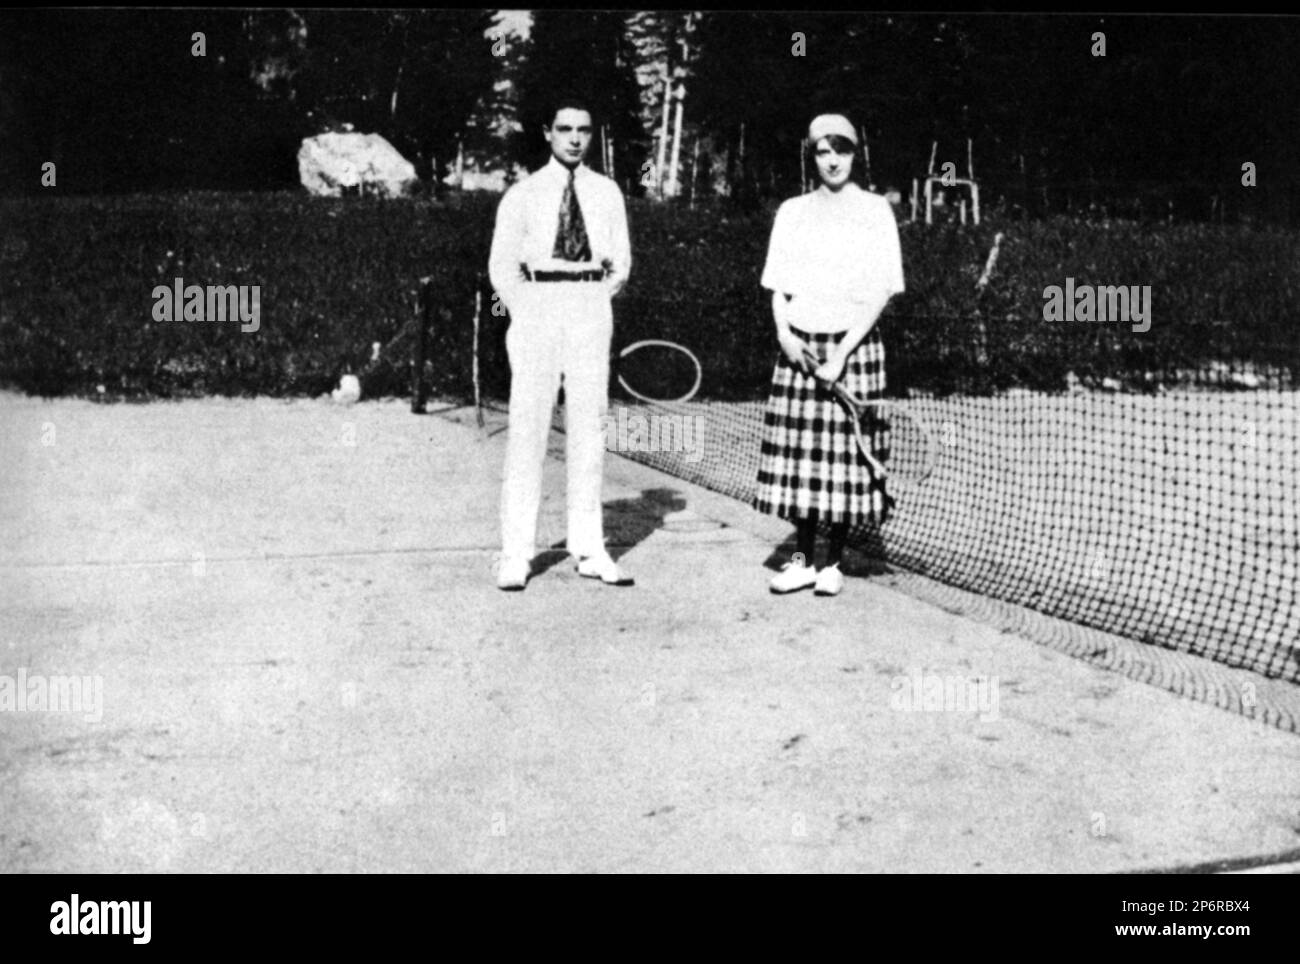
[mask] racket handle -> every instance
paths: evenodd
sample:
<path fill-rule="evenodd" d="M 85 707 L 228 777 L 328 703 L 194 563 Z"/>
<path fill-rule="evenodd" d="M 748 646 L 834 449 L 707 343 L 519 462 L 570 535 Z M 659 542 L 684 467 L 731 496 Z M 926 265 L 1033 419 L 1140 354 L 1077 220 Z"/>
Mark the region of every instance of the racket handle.
<path fill-rule="evenodd" d="M 855 438 L 860 452 L 873 475 L 878 479 L 885 479 L 890 476 L 883 464 L 873 455 L 861 434 L 857 421 L 860 416 L 858 403 L 839 382 L 827 383 L 822 384 L 827 384 L 844 405 L 854 421 Z M 805 361 L 812 373 L 822 364 L 811 351 L 805 349 L 803 353 Z"/>

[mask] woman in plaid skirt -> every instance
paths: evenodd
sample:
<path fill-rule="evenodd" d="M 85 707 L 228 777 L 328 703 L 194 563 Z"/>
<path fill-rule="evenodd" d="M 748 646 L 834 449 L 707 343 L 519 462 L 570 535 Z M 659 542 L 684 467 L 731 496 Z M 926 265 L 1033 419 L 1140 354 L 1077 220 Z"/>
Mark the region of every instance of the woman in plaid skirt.
<path fill-rule="evenodd" d="M 773 292 L 772 305 L 780 349 L 765 415 L 766 428 L 754 507 L 796 523 L 798 552 L 771 581 L 772 592 L 785 593 L 813 586 L 818 595 L 836 595 L 842 590 L 841 557 L 850 528 L 870 520 L 883 521 L 892 501 L 859 454 L 848 412 L 818 380 L 841 381 L 855 397 L 879 397 L 885 388 L 884 349 L 874 325 L 890 297 L 904 290 L 899 239 L 892 208 L 884 198 L 866 191 L 851 179 L 859 140 L 853 125 L 841 115 L 820 115 L 809 126 L 807 146 L 821 182 L 816 191 L 784 201 L 775 220 L 761 285 Z M 830 523 L 830 538 L 825 566 L 819 572 L 813 563 L 818 522 Z M 878 458 L 887 458 L 887 442 L 879 433 L 873 439 Z M 810 372 L 802 355 L 807 349 L 821 362 Z"/>

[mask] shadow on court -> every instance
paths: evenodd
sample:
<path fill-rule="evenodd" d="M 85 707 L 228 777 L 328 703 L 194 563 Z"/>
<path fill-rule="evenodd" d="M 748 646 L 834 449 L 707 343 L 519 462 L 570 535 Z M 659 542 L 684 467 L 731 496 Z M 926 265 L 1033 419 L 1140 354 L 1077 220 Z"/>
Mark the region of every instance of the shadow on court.
<path fill-rule="evenodd" d="M 874 528 L 863 528 L 853 532 L 841 564 L 841 570 L 847 578 L 866 578 L 891 574 L 892 570 L 887 561 L 886 551 L 878 530 Z M 771 553 L 763 563 L 766 569 L 778 572 L 797 550 L 796 537 L 792 534 Z M 827 531 L 824 526 L 818 534 L 816 566 L 820 567 L 825 561 Z"/>
<path fill-rule="evenodd" d="M 638 546 L 656 531 L 663 528 L 667 517 L 686 508 L 687 502 L 680 492 L 666 488 L 645 489 L 638 498 L 625 498 L 605 501 L 603 508 L 603 524 L 607 548 L 611 557 L 617 560 Z M 539 575 L 570 557 L 565 540 L 560 540 L 534 559 L 533 574 Z"/>

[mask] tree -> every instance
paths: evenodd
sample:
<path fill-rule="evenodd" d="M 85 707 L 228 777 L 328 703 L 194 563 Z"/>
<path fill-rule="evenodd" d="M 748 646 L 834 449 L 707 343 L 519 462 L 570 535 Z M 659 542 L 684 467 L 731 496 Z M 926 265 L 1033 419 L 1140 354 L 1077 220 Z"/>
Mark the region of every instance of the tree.
<path fill-rule="evenodd" d="M 56 163 L 59 188 L 66 192 L 143 190 L 155 187 L 226 187 L 261 178 L 270 170 L 256 150 L 281 119 L 259 109 L 256 87 L 248 79 L 249 50 L 240 14 L 231 11 L 39 10 L 9 14 L 2 60 L 6 86 L 14 92 L 14 112 L 5 122 L 4 139 L 15 148 L 5 152 L 19 190 L 39 190 L 36 172 L 46 160 Z M 201 47 L 193 38 L 202 33 Z"/>
<path fill-rule="evenodd" d="M 495 65 L 486 31 L 492 24 L 491 12 L 482 10 L 322 10 L 304 14 L 307 27 L 305 64 L 295 80 L 300 102 L 321 127 L 348 122 L 361 131 L 380 133 L 414 161 L 420 177 L 434 177 L 433 160 L 454 158 L 459 137 L 480 97 L 491 88 Z"/>
<path fill-rule="evenodd" d="M 545 155 L 542 130 L 552 119 L 547 115 L 556 95 L 563 93 L 577 94 L 593 101 L 598 120 L 619 145 L 642 144 L 644 135 L 639 116 L 639 95 L 633 71 L 635 55 L 625 29 L 625 17 L 621 13 L 601 11 L 537 11 L 534 16 L 528 51 L 519 82 L 521 132 L 515 143 L 515 157 L 531 168 Z M 633 178 L 639 179 L 639 163 L 626 149 L 616 153 L 616 171 L 609 173 L 626 186 Z M 592 154 L 594 167 L 601 168 L 598 143 Z"/>

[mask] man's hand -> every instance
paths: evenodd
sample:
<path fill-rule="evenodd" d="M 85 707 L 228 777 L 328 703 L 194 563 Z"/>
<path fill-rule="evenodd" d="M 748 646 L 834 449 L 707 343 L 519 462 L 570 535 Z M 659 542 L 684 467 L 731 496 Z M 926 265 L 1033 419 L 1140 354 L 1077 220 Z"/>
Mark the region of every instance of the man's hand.
<path fill-rule="evenodd" d="M 495 303 L 490 310 L 490 314 L 496 317 L 502 317 L 513 316 L 514 312 L 512 307 L 517 301 L 517 288 L 512 288 L 508 293 L 497 290 L 493 290 L 493 296 L 494 302 L 498 302 L 503 306 L 505 310 L 504 314 L 495 309 Z"/>
<path fill-rule="evenodd" d="M 621 292 L 622 286 L 618 279 L 613 277 L 613 261 L 609 258 L 604 258 L 601 262 L 601 266 L 604 272 L 604 277 L 600 283 L 605 289 L 611 301 Z"/>
<path fill-rule="evenodd" d="M 803 354 L 808 348 L 807 343 L 789 331 L 778 332 L 778 338 L 781 349 L 789 361 L 796 367 L 804 370 L 806 366 Z"/>

